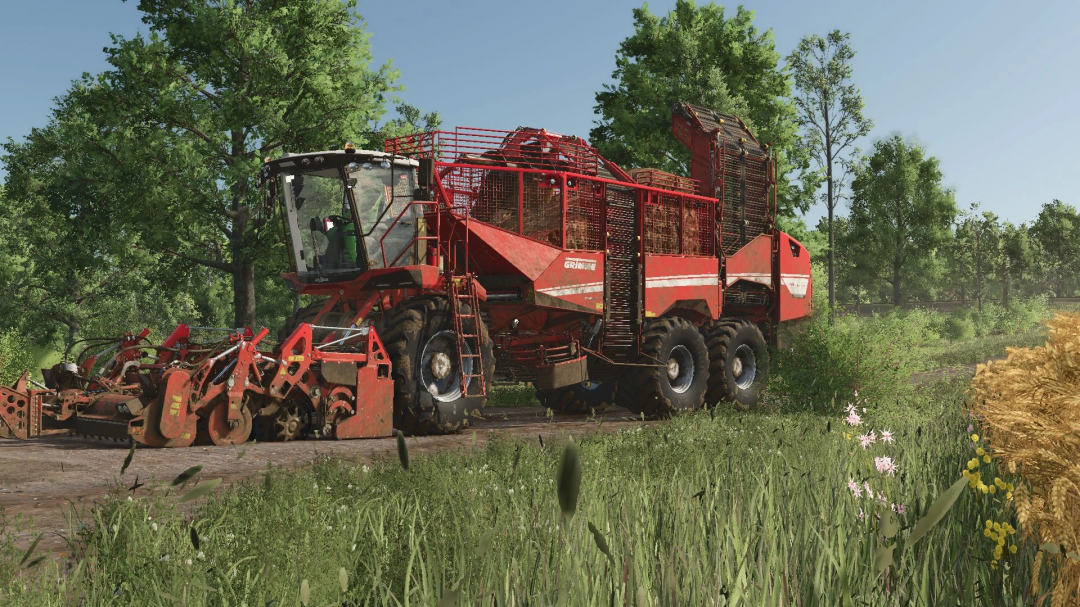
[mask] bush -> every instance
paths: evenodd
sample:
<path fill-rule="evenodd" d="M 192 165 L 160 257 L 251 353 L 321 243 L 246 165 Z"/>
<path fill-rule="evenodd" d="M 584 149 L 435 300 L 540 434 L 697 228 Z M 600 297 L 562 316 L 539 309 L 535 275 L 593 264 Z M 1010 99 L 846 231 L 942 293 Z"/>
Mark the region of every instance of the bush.
<path fill-rule="evenodd" d="M 9 385 L 15 382 L 19 376 L 28 371 L 34 365 L 34 359 L 27 339 L 15 330 L 0 331 L 0 385 Z"/>
<path fill-rule="evenodd" d="M 947 339 L 954 341 L 973 339 L 976 335 L 976 330 L 975 323 L 969 318 L 963 315 L 946 315 L 943 320 L 941 335 Z"/>
<path fill-rule="evenodd" d="M 776 379 L 772 387 L 793 404 L 835 413 L 856 391 L 873 403 L 892 400 L 909 388 L 908 376 L 919 368 L 916 347 L 930 336 L 929 315 L 925 313 L 904 313 L 866 318 L 838 316 L 830 326 L 827 313 L 821 313 L 805 323 L 802 330 L 787 337 L 791 346 L 776 352 Z"/>

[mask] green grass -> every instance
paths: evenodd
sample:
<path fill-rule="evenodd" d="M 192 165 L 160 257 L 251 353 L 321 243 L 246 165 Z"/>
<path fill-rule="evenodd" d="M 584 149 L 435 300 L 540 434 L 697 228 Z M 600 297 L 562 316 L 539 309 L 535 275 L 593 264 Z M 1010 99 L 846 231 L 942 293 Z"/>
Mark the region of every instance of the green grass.
<path fill-rule="evenodd" d="M 1029 329 L 1020 333 L 1008 335 L 994 335 L 958 341 L 942 340 L 919 347 L 924 358 L 923 365 L 927 370 L 945 367 L 954 367 L 972 364 L 984 363 L 992 358 L 1005 356 L 1007 347 L 1032 347 L 1046 345 L 1046 330 L 1044 326 Z"/>
<path fill-rule="evenodd" d="M 989 503 L 966 492 L 940 526 L 898 555 L 887 581 L 873 569 L 877 521 L 856 518 L 862 506 L 844 486 L 850 476 L 875 478 L 856 467 L 839 419 L 803 413 L 738 414 L 725 409 L 677 417 L 669 423 L 574 438 L 580 446 L 582 477 L 576 516 L 564 521 L 555 488 L 561 445 L 504 439 L 482 446 L 414 457 L 407 472 L 393 459 L 370 465 L 321 458 L 306 470 L 268 472 L 265 477 L 234 486 L 206 503 L 189 519 L 175 512 L 176 495 L 108 499 L 78 539 L 79 557 L 67 576 L 43 567 L 13 578 L 11 562 L 0 565 L 2 602 L 10 605 L 93 604 L 145 605 L 172 604 L 253 605 L 330 605 L 791 605 L 869 605 L 1028 604 L 1021 593 L 1030 570 L 1030 546 L 1013 558 L 1008 577 L 986 565 L 992 548 L 981 534 Z M 909 506 L 901 522 L 909 528 L 939 493 L 954 482 L 973 452 L 963 412 L 963 383 L 937 383 L 906 402 L 866 405 L 877 429 L 892 427 L 898 442 L 890 448 L 901 474 L 889 498 Z"/>
<path fill-rule="evenodd" d="M 487 406 L 497 407 L 512 406 L 538 406 L 538 402 L 535 395 L 535 390 L 531 383 L 520 383 L 512 385 L 496 385 L 491 387 L 489 397 L 487 402 Z"/>

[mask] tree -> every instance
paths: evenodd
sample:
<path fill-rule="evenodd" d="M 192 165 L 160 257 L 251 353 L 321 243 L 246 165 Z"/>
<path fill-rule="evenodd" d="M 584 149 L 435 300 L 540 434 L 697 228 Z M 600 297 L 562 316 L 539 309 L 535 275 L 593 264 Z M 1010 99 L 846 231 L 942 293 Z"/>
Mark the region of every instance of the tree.
<path fill-rule="evenodd" d="M 976 299 L 978 310 L 982 310 L 987 288 L 988 279 L 995 276 L 1004 277 L 1007 265 L 1007 261 L 1003 253 L 1002 227 L 996 214 L 986 211 L 979 213 L 979 203 L 972 203 L 969 209 L 958 216 L 949 256 L 950 260 L 951 280 L 960 287 L 961 301 L 965 302 L 969 294 Z M 1007 299 L 1007 288 L 1003 286 L 1003 298 Z"/>
<path fill-rule="evenodd" d="M 59 146 L 47 174 L 61 190 L 67 183 L 70 215 L 98 228 L 103 239 L 123 233 L 125 240 L 147 252 L 166 254 L 225 274 L 231 281 L 234 326 L 254 325 L 256 310 L 256 265 L 282 245 L 273 205 L 266 204 L 256 189 L 257 172 L 264 157 L 287 151 L 340 148 L 347 139 L 364 145 L 363 135 L 382 114 L 398 73 L 387 64 L 373 70 L 367 37 L 354 10 L 356 0 L 284 0 L 272 3 L 205 0 L 141 0 L 138 6 L 151 33 L 131 39 L 113 36 L 113 46 L 106 49 L 111 69 L 97 76 L 84 76 L 59 102 L 50 125 L 76 135 Z M 30 154 L 49 128 L 32 134 L 25 143 L 6 145 L 9 157 Z"/>
<path fill-rule="evenodd" d="M 690 0 L 678 0 L 674 9 L 662 18 L 652 14 L 647 4 L 633 10 L 635 33 L 620 44 L 612 77 L 616 82 L 597 93 L 595 111 L 600 116 L 590 134 L 590 140 L 606 158 L 626 167 L 651 167 L 688 176 L 690 153 L 671 133 L 671 109 L 676 102 L 685 101 L 742 117 L 761 142 L 771 143 L 777 155 L 778 197 L 781 214 L 790 214 L 794 209 L 807 210 L 810 198 L 785 178 L 791 171 L 806 171 L 809 165 L 808 154 L 797 145 L 797 124 L 795 108 L 790 99 L 791 81 L 781 70 L 771 30 L 760 32 L 753 24 L 753 13 L 740 7 L 734 17 L 726 18 L 723 8 L 711 3 L 700 7 Z"/>
<path fill-rule="evenodd" d="M 1030 234 L 1038 243 L 1044 253 L 1051 287 L 1056 297 L 1070 296 L 1080 285 L 1080 224 L 1080 215 L 1075 207 L 1056 199 L 1044 205 L 1031 227 Z"/>
<path fill-rule="evenodd" d="M 804 37 L 787 59 L 792 70 L 797 91 L 794 101 L 799 113 L 799 124 L 805 132 L 804 144 L 819 167 L 825 171 L 828 245 L 828 296 L 830 311 L 835 305 L 834 252 L 835 244 L 833 224 L 835 209 L 839 200 L 835 164 L 845 166 L 851 156 L 858 152 L 852 146 L 856 140 L 868 134 L 873 126 L 873 121 L 863 115 L 863 100 L 859 91 L 851 82 L 851 61 L 855 54 L 849 43 L 849 34 L 834 30 L 825 38 L 815 35 Z"/>
<path fill-rule="evenodd" d="M 850 229 L 840 247 L 852 247 L 853 265 L 870 278 L 886 280 L 891 284 L 892 304 L 901 305 L 904 301 L 904 287 L 913 277 L 932 273 L 936 263 L 937 248 L 950 236 L 950 228 L 958 211 L 951 191 L 942 188 L 938 159 L 926 156 L 920 145 L 906 142 L 897 135 L 875 143 L 872 155 L 857 166 L 852 184 L 852 198 L 849 217 Z"/>
<path fill-rule="evenodd" d="M 1004 272 L 1002 278 L 1003 304 L 1008 305 L 1014 285 L 1019 287 L 1022 295 L 1032 295 L 1034 290 L 1030 284 L 1037 264 L 1036 250 L 1032 243 L 1028 226 L 1022 222 L 1018 227 L 1010 222 L 1004 222 L 1002 229 L 1002 249 Z"/>

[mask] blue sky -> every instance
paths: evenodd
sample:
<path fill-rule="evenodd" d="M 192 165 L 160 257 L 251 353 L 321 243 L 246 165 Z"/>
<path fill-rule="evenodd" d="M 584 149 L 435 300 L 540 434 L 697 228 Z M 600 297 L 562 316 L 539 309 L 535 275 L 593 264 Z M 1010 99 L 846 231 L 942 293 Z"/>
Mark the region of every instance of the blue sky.
<path fill-rule="evenodd" d="M 877 127 L 861 146 L 869 150 L 873 140 L 896 133 L 916 139 L 941 161 L 946 186 L 955 189 L 960 206 L 975 202 L 1015 222 L 1033 220 L 1042 204 L 1056 198 L 1078 206 L 1080 200 L 1080 120 L 1076 119 L 1080 90 L 1080 2 L 1049 1 L 1023 6 L 1014 2 L 959 0 L 952 2 L 871 2 L 824 0 L 813 2 L 746 1 L 759 28 L 773 30 L 779 51 L 786 56 L 802 35 L 838 29 L 850 32 L 855 49 L 854 76 Z M 359 11 L 366 21 L 377 62 L 393 59 L 406 89 L 402 98 L 424 110 L 439 109 L 446 125 L 511 129 L 524 124 L 587 138 L 593 119 L 594 93 L 610 80 L 617 44 L 632 32 L 631 9 L 641 3 L 597 0 L 526 2 L 520 0 L 420 1 L 359 1 Z M 22 139 L 32 127 L 46 124 L 53 101 L 82 73 L 106 69 L 102 47 L 109 45 L 109 32 L 130 36 L 142 27 L 135 2 L 115 0 L 0 0 L 0 138 Z M 653 13 L 667 12 L 675 0 L 650 2 Z M 823 211 L 818 205 L 805 218 L 812 226 Z M 724 4 L 732 13 L 738 4 Z"/>

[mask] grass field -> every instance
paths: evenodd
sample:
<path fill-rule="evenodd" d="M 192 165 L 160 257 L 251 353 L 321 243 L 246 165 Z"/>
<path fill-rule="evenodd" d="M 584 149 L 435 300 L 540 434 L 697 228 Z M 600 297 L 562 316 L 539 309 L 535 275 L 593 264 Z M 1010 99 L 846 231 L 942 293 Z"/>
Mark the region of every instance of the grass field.
<path fill-rule="evenodd" d="M 106 604 L 129 605 L 475 605 L 1025 605 L 1034 547 L 1023 543 L 997 568 L 990 567 L 994 544 L 982 534 L 987 518 L 1007 523 L 994 499 L 965 490 L 949 514 L 922 539 L 894 553 L 896 565 L 883 575 L 874 566 L 890 510 L 849 490 L 848 482 L 867 482 L 891 504 L 901 506 L 899 539 L 906 537 L 937 496 L 956 481 L 974 453 L 964 401 L 965 381 L 947 378 L 898 403 L 865 403 L 864 427 L 850 428 L 838 417 L 774 409 L 740 415 L 726 408 L 680 416 L 668 423 L 609 434 L 572 437 L 580 449 L 581 483 L 574 517 L 562 516 L 556 478 L 563 445 L 504 439 L 484 446 L 413 458 L 407 471 L 397 459 L 368 464 L 321 459 L 305 470 L 269 470 L 262 479 L 234 485 L 187 516 L 177 511 L 177 488 L 167 497 L 163 486 L 131 501 L 122 489 L 80 528 L 73 562 L 64 571 L 15 549 L 9 540 L 0 547 L 0 603 L 14 605 Z M 894 443 L 872 445 L 872 454 L 890 457 L 897 475 L 878 474 L 852 435 L 869 429 L 893 431 Z M 496 400 L 503 404 L 532 402 L 531 389 L 499 388 Z M 983 466 L 984 478 L 993 478 L 992 464 Z"/>

